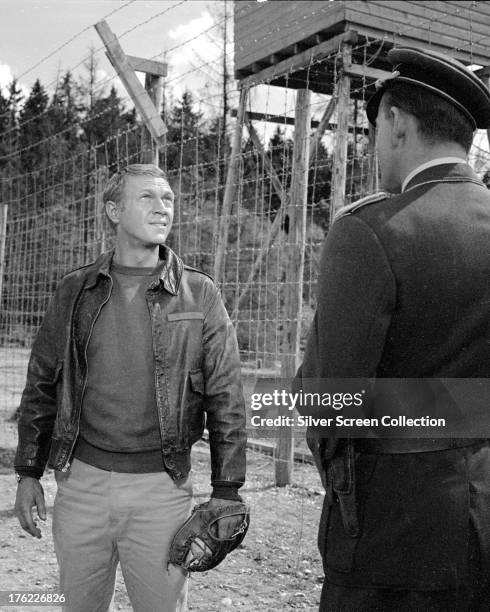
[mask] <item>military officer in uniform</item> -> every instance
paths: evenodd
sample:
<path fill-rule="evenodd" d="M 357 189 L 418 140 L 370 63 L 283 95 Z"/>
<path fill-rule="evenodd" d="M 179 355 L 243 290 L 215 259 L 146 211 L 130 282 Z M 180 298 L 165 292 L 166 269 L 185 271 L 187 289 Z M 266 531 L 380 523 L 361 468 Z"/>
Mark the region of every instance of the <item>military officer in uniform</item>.
<path fill-rule="evenodd" d="M 308 380 L 336 378 L 415 379 L 490 377 L 490 194 L 468 164 L 468 154 L 476 128 L 490 128 L 490 95 L 483 83 L 460 63 L 432 51 L 406 47 L 392 49 L 387 55 L 394 68 L 391 77 L 380 83 L 367 105 L 367 117 L 375 127 L 383 194 L 368 197 L 341 211 L 328 233 L 320 265 L 317 309 L 295 386 L 303 386 Z M 333 612 L 490 611 L 490 450 L 487 431 L 480 438 L 343 440 L 309 437 L 309 443 L 327 491 L 318 536 L 326 576 L 319 610 Z M 414 408 L 408 396 L 403 411 L 409 415 Z"/>

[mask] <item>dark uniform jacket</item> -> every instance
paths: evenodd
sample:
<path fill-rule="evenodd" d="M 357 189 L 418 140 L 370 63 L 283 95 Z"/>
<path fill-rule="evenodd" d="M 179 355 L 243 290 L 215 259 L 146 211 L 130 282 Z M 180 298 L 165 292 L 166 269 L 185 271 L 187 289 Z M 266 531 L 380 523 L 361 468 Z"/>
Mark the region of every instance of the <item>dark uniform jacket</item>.
<path fill-rule="evenodd" d="M 184 265 L 181 259 L 167 247 L 161 247 L 160 257 L 166 261 L 159 279 L 147 291 L 147 300 L 151 318 L 155 372 L 155 389 L 164 465 L 172 479 L 177 481 L 185 479 L 189 473 L 191 445 L 202 436 L 205 422 L 209 432 L 213 486 L 241 486 L 245 476 L 245 410 L 240 375 L 240 362 L 235 332 L 214 282 L 206 275 Z M 27 381 L 20 407 L 19 440 L 15 463 L 17 470 L 40 476 L 46 465 L 57 470 L 67 470 L 78 435 L 81 409 L 87 374 L 87 348 L 95 322 L 112 289 L 112 280 L 109 274 L 113 251 L 101 256 L 96 262 L 72 272 L 63 278 L 50 304 L 33 347 L 28 368 Z"/>
<path fill-rule="evenodd" d="M 339 216 L 328 234 L 321 261 L 318 294 L 318 306 L 296 385 L 305 379 L 362 377 L 409 378 L 440 377 L 490 377 L 490 194 L 467 164 L 445 164 L 425 169 L 411 179 L 402 195 L 376 198 Z M 488 444 L 471 454 L 465 449 L 403 454 L 366 454 L 358 457 L 355 466 L 359 531 L 354 537 L 343 526 L 339 503 L 326 501 L 320 525 L 319 542 L 327 577 L 333 583 L 359 586 L 425 589 L 454 588 L 466 573 L 470 517 L 478 536 L 485 564 L 490 558 L 490 455 Z"/>

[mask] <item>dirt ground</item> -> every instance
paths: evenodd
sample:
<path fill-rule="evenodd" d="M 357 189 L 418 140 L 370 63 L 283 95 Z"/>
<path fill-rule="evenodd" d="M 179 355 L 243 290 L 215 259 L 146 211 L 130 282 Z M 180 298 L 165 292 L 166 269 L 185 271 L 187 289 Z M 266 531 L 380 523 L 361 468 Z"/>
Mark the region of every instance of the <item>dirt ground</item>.
<path fill-rule="evenodd" d="M 294 485 L 278 488 L 273 484 L 274 467 L 272 458 L 251 450 L 248 454 L 248 480 L 241 493 L 251 506 L 252 520 L 248 534 L 241 547 L 232 553 L 216 570 L 191 576 L 189 587 L 189 610 L 203 612 L 225 612 L 233 610 L 248 612 L 280 612 L 290 610 L 317 610 L 323 577 L 320 559 L 316 546 L 316 534 L 322 499 L 320 482 L 313 465 L 296 463 L 294 471 Z M 57 590 L 57 567 L 51 534 L 52 510 L 56 487 L 52 471 L 42 478 L 48 509 L 48 521 L 42 526 L 43 538 L 38 541 L 21 530 L 13 513 L 16 485 L 11 467 L 16 443 L 16 424 L 9 420 L 18 397 L 17 367 L 10 372 L 1 374 L 0 388 L 4 401 L 0 401 L 0 590 Z M 193 454 L 193 478 L 197 504 L 209 496 L 209 462 L 207 444 L 201 442 L 195 446 Z M 127 612 L 132 611 L 120 573 L 116 585 L 115 610 Z M 4 607 L 0 606 L 0 610 L 7 612 L 39 609 L 40 612 L 61 609 L 53 607 Z"/>

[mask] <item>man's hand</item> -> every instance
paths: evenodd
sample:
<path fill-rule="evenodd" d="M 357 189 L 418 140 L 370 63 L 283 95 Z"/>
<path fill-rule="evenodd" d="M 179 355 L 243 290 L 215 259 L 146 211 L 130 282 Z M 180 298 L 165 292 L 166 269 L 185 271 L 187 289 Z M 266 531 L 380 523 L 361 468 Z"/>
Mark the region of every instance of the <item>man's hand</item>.
<path fill-rule="evenodd" d="M 42 521 L 46 521 L 46 512 L 43 489 L 40 483 L 36 478 L 25 476 L 18 485 L 15 506 L 15 513 L 23 530 L 24 530 L 34 537 L 41 538 L 41 532 L 37 525 L 34 515 L 33 507 L 36 507 L 37 515 Z"/>

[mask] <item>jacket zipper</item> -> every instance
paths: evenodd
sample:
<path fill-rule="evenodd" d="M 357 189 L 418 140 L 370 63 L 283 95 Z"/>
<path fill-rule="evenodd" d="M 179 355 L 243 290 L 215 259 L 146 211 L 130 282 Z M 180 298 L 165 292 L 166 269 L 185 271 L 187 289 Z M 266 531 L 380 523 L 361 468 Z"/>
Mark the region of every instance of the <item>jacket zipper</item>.
<path fill-rule="evenodd" d="M 100 305 L 92 321 L 88 338 L 84 348 L 84 356 L 86 367 L 86 371 L 78 408 L 77 423 L 77 429 L 67 457 L 68 458 L 66 463 L 61 470 L 61 472 L 67 472 L 71 464 L 71 457 L 79 434 L 80 424 L 80 417 L 84 394 L 85 393 L 88 376 L 88 362 L 87 351 L 95 323 L 103 307 L 109 300 L 112 292 L 113 284 L 112 278 L 110 277 L 110 290 L 106 298 Z"/>
<path fill-rule="evenodd" d="M 148 288 L 145 296 L 150 318 L 150 322 L 152 342 L 152 347 L 154 363 L 154 372 L 155 394 L 156 403 L 157 409 L 158 423 L 162 444 L 162 453 L 163 451 L 163 446 L 164 434 L 162 426 L 162 422 L 163 416 L 161 406 L 161 401 L 159 401 L 158 385 L 159 381 L 158 381 L 156 357 L 156 352 L 155 339 L 156 335 L 153 328 L 153 314 L 152 305 L 148 297 L 148 291 L 157 287 L 158 283 L 153 282 Z"/>

